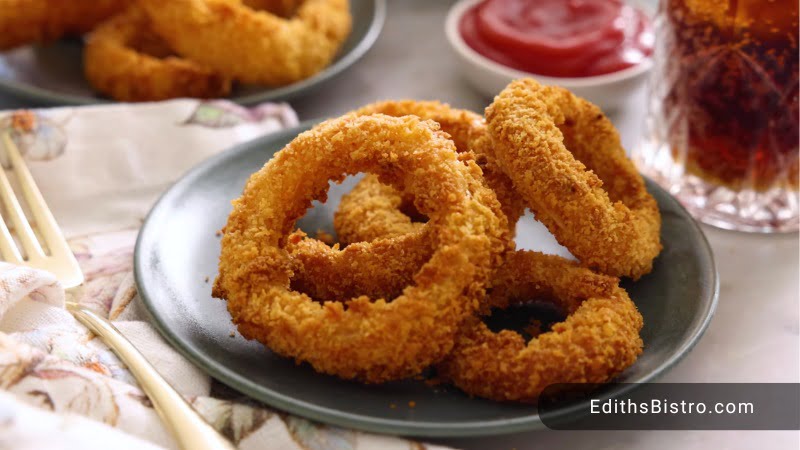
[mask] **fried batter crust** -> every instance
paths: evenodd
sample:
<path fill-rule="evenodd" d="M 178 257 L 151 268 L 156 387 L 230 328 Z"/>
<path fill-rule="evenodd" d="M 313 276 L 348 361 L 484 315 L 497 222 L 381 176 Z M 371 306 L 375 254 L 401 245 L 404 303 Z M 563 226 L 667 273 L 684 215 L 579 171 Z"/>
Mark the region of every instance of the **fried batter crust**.
<path fill-rule="evenodd" d="M 84 52 L 84 69 L 87 80 L 98 91 L 120 101 L 155 101 L 179 97 L 212 98 L 226 96 L 231 90 L 231 80 L 202 65 L 181 57 L 176 57 L 151 28 L 148 18 L 139 8 L 134 6 L 102 24 L 89 35 Z"/>
<path fill-rule="evenodd" d="M 383 115 L 357 117 L 351 115 L 325 122 L 293 140 L 247 181 L 242 197 L 233 202 L 233 208 L 223 233 L 218 277 L 215 282 L 214 295 L 226 299 L 232 318 L 245 337 L 261 341 L 278 354 L 309 362 L 319 372 L 375 383 L 412 376 L 446 356 L 463 321 L 474 313 L 476 306 L 470 303 L 481 291 L 494 261 L 495 236 L 501 233 L 503 222 L 490 204 L 497 198 L 474 177 L 472 167 L 459 160 L 453 144 L 435 123 L 410 116 L 395 118 Z M 324 199 L 330 182 L 361 171 L 376 173 L 384 183 L 414 194 L 417 207 L 429 217 L 436 247 L 430 258 L 413 277 L 414 284 L 405 287 L 401 295 L 391 301 L 362 297 L 320 302 L 290 288 L 297 262 L 285 247 L 297 219 L 311 206 L 312 199 Z"/>
<path fill-rule="evenodd" d="M 356 110 L 353 114 L 368 114 L 379 113 L 397 117 L 407 115 L 433 120 L 440 124 L 442 130 L 450 135 L 459 153 L 470 154 L 481 168 L 487 185 L 493 189 L 508 220 L 512 238 L 514 226 L 526 207 L 521 198 L 513 194 L 511 180 L 484 157 L 488 151 L 485 147 L 491 144 L 483 117 L 471 111 L 453 108 L 446 104 L 435 101 L 399 100 L 377 102 Z M 395 237 L 411 233 L 419 233 L 424 227 L 422 223 L 414 222 L 406 210 L 413 205 L 413 197 L 401 193 L 389 186 L 382 185 L 376 177 L 368 175 L 354 187 L 352 191 L 343 197 L 334 217 L 334 226 L 340 241 L 345 244 L 364 241 L 369 242 L 380 238 Z"/>
<path fill-rule="evenodd" d="M 352 22 L 348 0 L 305 0 L 288 19 L 264 10 L 256 10 L 237 0 L 138 0 L 152 21 L 154 28 L 178 54 L 205 65 L 240 82 L 272 86 L 286 85 L 309 77 L 328 66 L 351 31 Z M 252 6 L 272 6 L 273 2 L 253 1 Z M 292 2 L 285 2 L 285 8 L 294 6 Z"/>
<path fill-rule="evenodd" d="M 333 249 L 316 240 L 302 239 L 306 235 L 301 231 L 295 232 L 286 247 L 297 263 L 294 272 L 293 285 L 318 300 L 365 295 L 372 297 L 392 298 L 400 294 L 404 286 L 413 283 L 413 276 L 431 256 L 439 244 L 436 229 L 437 223 L 427 223 L 416 231 L 393 236 L 378 238 L 370 242 L 356 242 L 339 251 L 338 246 Z M 498 219 L 498 226 L 489 229 L 488 234 L 491 244 L 492 265 L 481 277 L 484 284 L 490 277 L 490 273 L 502 260 L 502 255 L 515 247 L 508 224 L 493 191 L 486 186 L 480 169 L 474 161 L 471 153 L 461 153 L 456 156 L 469 173 L 469 195 L 488 207 Z M 479 300 L 483 298 L 483 290 L 465 294 L 472 297 L 465 301 L 485 309 Z M 376 176 L 376 185 L 383 186 L 395 192 L 399 192 L 396 188 L 382 184 Z"/>
<path fill-rule="evenodd" d="M 485 113 L 493 143 L 490 157 L 513 181 L 514 189 L 526 202 L 535 215 L 555 236 L 559 243 L 565 246 L 586 266 L 610 275 L 638 278 L 651 271 L 653 261 L 660 251 L 660 216 L 656 202 L 646 190 L 644 182 L 622 147 L 617 131 L 598 107 L 562 88 L 543 86 L 531 79 L 522 79 L 513 82 L 496 97 Z"/>
<path fill-rule="evenodd" d="M 509 254 L 505 262 L 496 272 L 489 298 L 492 305 L 502 308 L 519 301 L 538 299 L 552 302 L 569 314 L 565 321 L 555 324 L 550 331 L 542 334 L 527 343 L 521 335 L 511 330 L 493 332 L 477 317 L 472 317 L 459 336 L 449 357 L 437 366 L 438 374 L 469 394 L 500 401 L 536 402 L 546 386 L 557 383 L 604 383 L 612 379 L 635 362 L 643 347 L 639 333 L 643 324 L 642 316 L 624 290 L 618 286 L 618 278 L 595 273 L 561 257 L 529 251 L 518 251 Z"/>
<path fill-rule="evenodd" d="M 0 51 L 27 44 L 52 42 L 65 36 L 79 36 L 90 31 L 103 20 L 123 10 L 133 1 L 131 0 L 0 0 Z"/>

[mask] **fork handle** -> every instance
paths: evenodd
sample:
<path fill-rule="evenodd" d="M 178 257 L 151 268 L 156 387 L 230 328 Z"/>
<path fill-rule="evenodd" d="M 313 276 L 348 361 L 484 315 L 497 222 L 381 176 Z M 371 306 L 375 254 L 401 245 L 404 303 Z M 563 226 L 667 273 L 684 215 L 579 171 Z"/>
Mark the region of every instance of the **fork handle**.
<path fill-rule="evenodd" d="M 112 349 L 131 371 L 182 449 L 203 450 L 231 450 L 235 447 L 206 422 L 157 371 L 135 347 L 119 331 L 113 324 L 90 310 L 70 302 L 67 306 L 74 316 Z"/>

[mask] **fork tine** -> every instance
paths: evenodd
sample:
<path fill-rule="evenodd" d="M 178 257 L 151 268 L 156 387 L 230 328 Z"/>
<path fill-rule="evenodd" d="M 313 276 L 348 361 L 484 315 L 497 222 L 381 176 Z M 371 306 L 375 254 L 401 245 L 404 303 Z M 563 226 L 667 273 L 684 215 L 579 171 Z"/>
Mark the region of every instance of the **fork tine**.
<path fill-rule="evenodd" d="M 21 189 L 38 230 L 51 253 L 58 251 L 69 250 L 55 220 L 47 207 L 45 202 L 16 145 L 7 132 L 3 137 L 3 141 L 11 168 L 16 175 Z"/>
<path fill-rule="evenodd" d="M 4 261 L 16 264 L 22 264 L 22 257 L 6 225 L 4 220 L 0 220 L 0 256 L 2 256 Z"/>
<path fill-rule="evenodd" d="M 2 141 L 6 149 L 9 162 L 17 178 L 38 230 L 49 250 L 50 258 L 43 261 L 50 263 L 39 268 L 45 268 L 56 274 L 62 284 L 66 288 L 77 286 L 83 282 L 83 275 L 79 265 L 59 227 L 55 219 L 46 204 L 18 149 L 8 133 L 2 135 Z M 35 245 L 41 258 L 46 258 L 30 226 L 21 211 L 18 202 L 10 189 L 6 193 L 3 187 L 3 180 L 0 180 L 0 193 L 5 198 L 9 193 L 12 204 L 16 205 L 19 215 L 12 215 L 12 219 L 22 220 L 29 237 Z M 3 172 L 5 184 L 9 183 Z M 23 249 L 27 250 L 23 241 Z"/>
<path fill-rule="evenodd" d="M 5 205 L 9 216 L 15 229 L 21 245 L 26 254 L 28 260 L 44 256 L 43 251 L 33 232 L 33 231 L 24 214 L 20 204 L 4 171 L 0 169 L 0 197 Z M 7 150 L 10 148 L 8 144 L 10 140 L 7 135 L 4 135 L 4 143 Z M 11 157 L 11 151 L 9 151 L 9 157 Z"/>

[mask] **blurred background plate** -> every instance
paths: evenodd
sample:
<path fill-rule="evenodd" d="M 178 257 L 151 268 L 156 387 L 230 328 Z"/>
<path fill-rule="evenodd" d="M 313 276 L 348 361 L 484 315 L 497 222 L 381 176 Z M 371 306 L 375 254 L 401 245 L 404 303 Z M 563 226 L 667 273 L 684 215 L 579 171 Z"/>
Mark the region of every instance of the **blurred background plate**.
<path fill-rule="evenodd" d="M 60 40 L 48 46 L 25 46 L 0 54 L 0 92 L 45 105 L 76 105 L 112 102 L 112 100 L 98 96 L 84 78 L 82 64 L 82 43 L 80 39 Z M 338 55 L 331 65 L 319 73 L 305 80 L 286 86 L 273 88 L 258 86 L 237 86 L 228 99 L 243 105 L 249 105 L 267 101 L 284 100 L 306 93 L 340 73 L 354 63 L 370 49 L 380 34 L 386 15 L 386 0 L 349 0 L 353 21 L 353 30 Z"/>
<path fill-rule="evenodd" d="M 339 426 L 393 434 L 448 437 L 498 434 L 545 428 L 533 406 L 494 402 L 470 397 L 448 386 L 429 386 L 421 381 L 408 380 L 371 387 L 316 373 L 312 368 L 275 355 L 257 342 L 245 340 L 234 328 L 224 302 L 211 297 L 211 284 L 216 276 L 219 251 L 218 231 L 224 226 L 231 207 L 230 201 L 240 195 L 246 179 L 294 137 L 314 124 L 306 123 L 301 126 L 262 137 L 215 156 L 192 170 L 163 195 L 144 223 L 137 242 L 134 267 L 139 293 L 161 333 L 172 345 L 216 379 L 267 404 L 290 413 Z M 650 181 L 647 187 L 659 203 L 663 224 L 661 236 L 664 249 L 655 262 L 653 272 L 636 281 L 622 283 L 644 316 L 644 352 L 636 363 L 618 378 L 619 382 L 642 383 L 656 379 L 689 352 L 705 330 L 715 309 L 718 293 L 718 281 L 711 250 L 698 225 L 672 197 Z M 350 190 L 356 179 L 352 176 L 340 185 L 332 184 L 326 204 L 317 203 L 297 225 L 311 234 L 321 229 L 332 233 L 332 216 L 342 194 Z M 528 215 L 520 221 L 517 232 L 517 246 L 561 254 L 565 253 L 543 226 Z M 553 412 L 553 417 L 570 416 L 570 408 Z M 603 395 L 619 395 L 623 393 L 612 386 Z"/>

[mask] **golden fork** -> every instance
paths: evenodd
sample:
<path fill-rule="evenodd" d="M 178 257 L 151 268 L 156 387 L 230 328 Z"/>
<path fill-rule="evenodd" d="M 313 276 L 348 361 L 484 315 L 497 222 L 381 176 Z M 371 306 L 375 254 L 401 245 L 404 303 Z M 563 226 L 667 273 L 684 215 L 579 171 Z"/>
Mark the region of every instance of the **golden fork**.
<path fill-rule="evenodd" d="M 8 133 L 3 133 L 2 138 L 8 169 L 14 174 L 32 217 L 28 220 L 16 195 L 4 168 L 0 172 L 0 201 L 5 207 L 6 217 L 10 219 L 11 227 L 7 226 L 4 219 L 0 218 L 0 254 L 2 260 L 19 265 L 45 270 L 55 274 L 65 289 L 76 287 L 83 282 L 83 274 L 52 214 L 47 206 L 15 144 Z M 233 449 L 233 445 L 210 426 L 156 370 L 134 346 L 108 321 L 90 310 L 71 302 L 67 302 L 68 310 L 113 350 L 127 366 L 153 404 L 156 410 L 171 432 L 181 448 L 194 450 Z M 15 242 L 12 230 L 17 238 Z"/>

